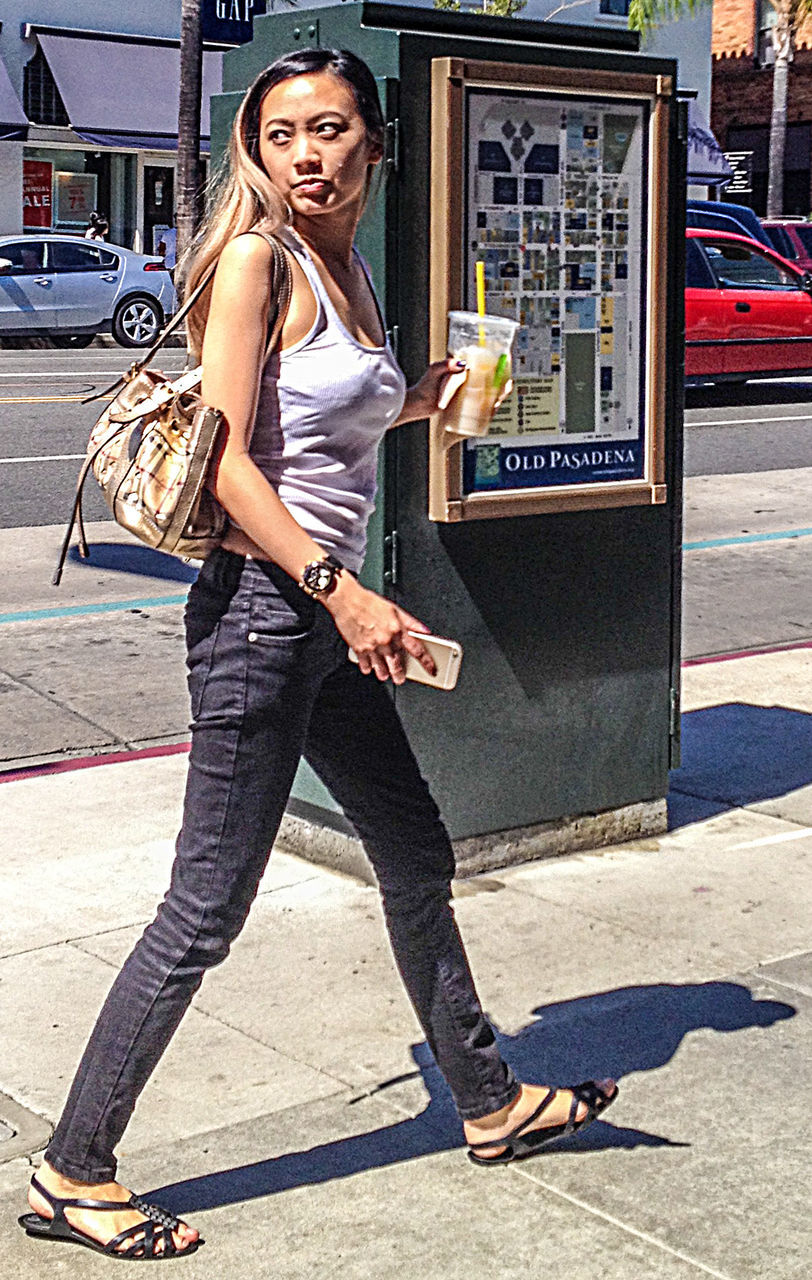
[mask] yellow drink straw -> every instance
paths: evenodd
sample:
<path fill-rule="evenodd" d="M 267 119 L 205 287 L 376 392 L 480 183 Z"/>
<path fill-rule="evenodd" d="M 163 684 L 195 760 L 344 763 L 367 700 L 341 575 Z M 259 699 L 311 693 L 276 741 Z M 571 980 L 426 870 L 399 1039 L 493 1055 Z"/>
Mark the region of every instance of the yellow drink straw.
<path fill-rule="evenodd" d="M 476 281 L 477 310 L 480 318 L 484 318 L 485 314 L 485 266 L 484 262 L 480 260 L 475 263 Z M 485 330 L 483 325 L 479 325 L 479 346 L 485 346 Z"/>

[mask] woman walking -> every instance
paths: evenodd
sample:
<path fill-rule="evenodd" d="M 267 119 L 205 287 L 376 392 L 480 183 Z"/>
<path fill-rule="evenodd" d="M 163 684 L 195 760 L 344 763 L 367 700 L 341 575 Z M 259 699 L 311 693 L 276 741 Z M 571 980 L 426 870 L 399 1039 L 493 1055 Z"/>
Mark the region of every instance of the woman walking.
<path fill-rule="evenodd" d="M 105 241 L 109 228 L 109 222 L 94 210 L 89 217 L 89 224 L 84 234 L 84 238 L 97 241 Z"/>
<path fill-rule="evenodd" d="M 394 956 L 430 1047 L 453 1093 L 473 1159 L 480 1163 L 503 1163 L 592 1120 L 617 1094 L 611 1080 L 559 1090 L 520 1084 L 502 1059 L 481 1009 L 450 905 L 452 848 L 384 685 L 402 682 L 408 653 L 432 670 L 431 657 L 412 632 L 426 628 L 398 606 L 361 586 L 356 575 L 363 561 L 367 520 L 374 504 L 377 447 L 386 430 L 433 413 L 452 362 L 438 362 L 409 390 L 388 346 L 370 278 L 352 242 L 382 150 L 383 124 L 374 79 L 365 64 L 348 52 L 310 49 L 283 57 L 263 72 L 248 92 L 235 121 L 229 177 L 203 234 L 188 280 L 190 289 L 214 261 L 218 263 L 211 295 L 189 317 L 190 348 L 202 353 L 204 401 L 223 410 L 228 427 L 213 486 L 232 521 L 227 539 L 205 562 L 189 596 L 186 619 L 193 730 L 184 812 L 169 891 L 110 992 L 83 1057 L 55 1134 L 29 1192 L 30 1212 L 19 1220 L 30 1235 L 79 1243 L 117 1257 L 159 1260 L 194 1252 L 202 1242 L 196 1230 L 138 1198 L 116 1181 L 115 1150 L 142 1090 L 208 969 L 224 960 L 254 900 L 302 754 L 322 778 L 359 832 L 377 875 Z M 267 325 L 275 292 L 269 231 L 277 231 L 289 257 L 294 287 L 278 350 L 266 357 Z"/>

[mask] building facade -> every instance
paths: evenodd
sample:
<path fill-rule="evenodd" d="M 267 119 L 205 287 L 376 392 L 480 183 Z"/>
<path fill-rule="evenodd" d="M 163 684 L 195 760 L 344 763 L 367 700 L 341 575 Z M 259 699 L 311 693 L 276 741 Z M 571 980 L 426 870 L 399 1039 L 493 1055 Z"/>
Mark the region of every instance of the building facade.
<path fill-rule="evenodd" d="M 93 209 L 109 220 L 111 242 L 152 253 L 174 224 L 179 78 L 180 0 L 72 0 L 3 0 L 0 30 L 0 235 L 38 229 L 83 232 Z M 259 0 L 203 0 L 204 38 L 201 161 L 205 168 L 209 128 L 209 96 L 220 92 L 223 51 L 249 36 L 252 11 L 265 11 Z"/>
<path fill-rule="evenodd" d="M 110 241 L 153 253 L 173 223 L 179 68 L 180 0 L 72 0 L 3 0 L 0 27 L 0 235 L 44 228 L 83 232 L 94 209 L 110 221 Z M 201 0 L 204 23 L 202 150 L 207 150 L 209 96 L 220 91 L 222 51 L 250 37 L 252 16 L 273 8 L 274 0 Z M 681 87 L 690 91 L 707 118 L 710 100 L 710 10 L 688 20 L 663 25 L 645 43 L 652 53 L 679 57 Z M 628 0 L 529 0 L 522 17 L 599 26 L 628 25 Z M 336 0 L 300 0 L 303 9 Z"/>
<path fill-rule="evenodd" d="M 700 116 L 709 119 L 711 100 L 711 9 L 710 5 L 698 9 L 695 15 L 661 23 L 643 39 L 641 50 L 652 55 L 678 59 L 679 88 L 695 102 Z M 534 19 L 547 18 L 556 22 L 571 22 L 599 27 L 628 25 L 629 0 L 548 0 L 529 0 L 520 16 Z"/>
<path fill-rule="evenodd" d="M 766 210 L 769 140 L 773 82 L 770 31 L 774 11 L 766 0 L 715 0 L 713 10 L 712 63 L 712 127 L 724 150 L 736 154 L 741 177 L 739 192 L 729 197 L 750 205 L 762 216 Z M 810 173 L 812 123 L 812 17 L 802 24 L 789 74 L 783 208 L 786 214 L 807 216 L 812 208 Z"/>

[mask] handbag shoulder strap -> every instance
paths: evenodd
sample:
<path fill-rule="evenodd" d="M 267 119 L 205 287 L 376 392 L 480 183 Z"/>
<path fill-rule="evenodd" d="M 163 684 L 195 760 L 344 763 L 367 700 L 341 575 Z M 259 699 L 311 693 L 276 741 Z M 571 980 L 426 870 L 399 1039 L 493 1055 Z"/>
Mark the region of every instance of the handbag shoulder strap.
<path fill-rule="evenodd" d="M 277 236 L 272 233 L 256 228 L 252 232 L 263 237 L 271 247 L 273 260 L 272 295 L 268 318 L 268 339 L 265 356 L 266 360 L 278 344 L 289 308 L 292 295 L 293 279 L 288 255 Z"/>
<path fill-rule="evenodd" d="M 269 314 L 269 326 L 270 334 L 267 353 L 276 345 L 288 310 L 292 291 L 292 275 L 288 257 L 279 240 L 274 234 L 255 227 L 249 234 L 257 234 L 267 241 L 271 248 L 273 259 L 273 280 L 275 299 Z M 176 330 L 188 315 L 212 280 L 218 265 L 215 261 L 143 358 L 137 362 L 138 373 L 147 366 L 172 332 Z M 275 318 L 271 324 L 271 314 Z"/>
<path fill-rule="evenodd" d="M 288 256 L 277 238 L 269 232 L 256 230 L 270 245 L 273 257 L 272 296 L 268 318 L 268 341 L 265 355 L 266 359 L 278 344 L 289 307 L 292 294 L 292 273 Z M 110 387 L 85 399 L 84 404 L 115 391 L 129 379 L 137 375 L 146 367 L 172 331 L 177 328 L 210 283 L 216 269 L 215 262 L 143 359 L 132 365 L 128 373 Z M 86 559 L 89 552 L 82 519 L 82 494 L 85 482 L 98 450 L 87 457 L 79 475 L 71 517 L 65 534 L 57 568 L 52 579 L 54 585 L 59 585 L 74 526 L 78 523 L 80 534 L 80 555 Z M 114 428 L 113 435 L 125 429 L 128 420 L 142 415 L 147 406 L 141 404 Z M 194 372 L 200 370 L 184 375 L 188 382 Z"/>
<path fill-rule="evenodd" d="M 292 294 L 292 274 L 287 254 L 276 236 L 260 229 L 252 229 L 251 234 L 258 234 L 270 244 L 273 258 L 273 284 L 274 294 L 269 311 L 268 326 L 269 336 L 265 354 L 265 359 L 277 345 L 289 307 Z M 82 403 L 89 403 L 113 392 L 148 366 L 171 334 L 180 326 L 213 279 L 217 265 L 216 261 L 207 271 L 194 290 L 165 327 L 153 345 L 140 360 L 133 362 L 126 374 L 110 386 L 85 398 Z"/>
<path fill-rule="evenodd" d="M 137 362 L 139 372 L 149 364 L 159 349 L 163 346 L 167 339 L 181 324 L 200 298 L 212 280 L 218 263 L 214 262 L 208 269 L 196 287 L 166 326 L 153 345 L 142 359 Z"/>

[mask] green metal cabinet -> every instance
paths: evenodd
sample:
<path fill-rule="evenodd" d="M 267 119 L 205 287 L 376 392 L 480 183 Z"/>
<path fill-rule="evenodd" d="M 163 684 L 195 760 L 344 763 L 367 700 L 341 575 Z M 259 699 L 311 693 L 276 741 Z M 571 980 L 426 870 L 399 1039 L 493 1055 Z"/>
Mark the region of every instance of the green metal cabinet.
<path fill-rule="evenodd" d="M 459 684 L 452 695 L 408 683 L 393 695 L 453 838 L 484 836 L 663 799 L 677 754 L 681 545 L 682 289 L 684 206 L 684 125 L 675 102 L 669 124 L 669 262 L 673 265 L 666 308 L 665 503 L 438 524 L 427 517 L 427 425 L 412 424 L 392 432 L 382 449 L 378 507 L 372 525 L 364 580 L 420 617 L 436 632 L 457 638 L 466 650 Z M 236 106 L 253 77 L 276 56 L 306 44 L 349 48 L 367 60 L 377 78 L 387 118 L 387 152 L 381 186 L 359 231 L 359 246 L 372 266 L 395 351 L 410 381 L 418 379 L 428 360 L 431 62 L 441 56 L 573 68 L 587 89 L 591 73 L 607 69 L 676 77 L 675 63 L 640 56 L 635 35 L 625 31 L 463 15 L 383 4 L 349 4 L 256 18 L 253 42 L 225 55 L 223 95 L 212 103 L 213 153 L 222 152 Z M 341 829 L 343 820 L 317 779 L 301 768 L 291 805 L 326 826 Z"/>

